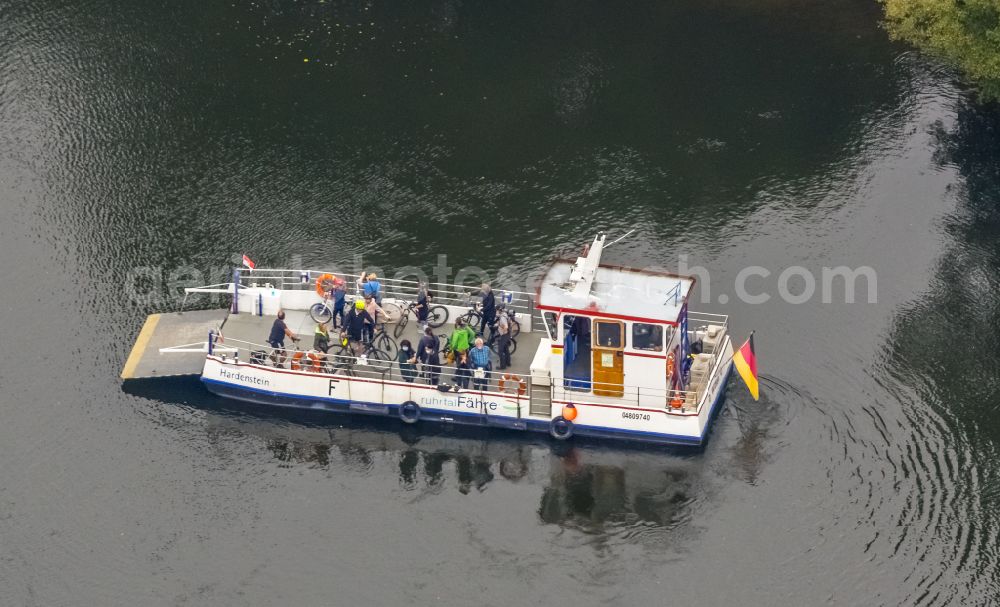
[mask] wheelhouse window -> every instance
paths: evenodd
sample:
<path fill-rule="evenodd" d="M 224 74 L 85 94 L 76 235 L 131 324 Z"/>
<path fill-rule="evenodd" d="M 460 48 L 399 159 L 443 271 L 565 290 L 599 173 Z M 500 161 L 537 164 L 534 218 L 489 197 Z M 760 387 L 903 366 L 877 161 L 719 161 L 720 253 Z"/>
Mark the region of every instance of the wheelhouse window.
<path fill-rule="evenodd" d="M 662 325 L 642 323 L 632 323 L 632 349 L 659 352 L 663 351 L 663 341 L 664 329 Z"/>
<path fill-rule="evenodd" d="M 595 321 L 595 345 L 605 348 L 623 348 L 622 323 Z"/>
<path fill-rule="evenodd" d="M 558 340 L 557 321 L 557 315 L 553 312 L 543 312 L 542 315 L 543 322 L 549 339 L 554 341 Z"/>

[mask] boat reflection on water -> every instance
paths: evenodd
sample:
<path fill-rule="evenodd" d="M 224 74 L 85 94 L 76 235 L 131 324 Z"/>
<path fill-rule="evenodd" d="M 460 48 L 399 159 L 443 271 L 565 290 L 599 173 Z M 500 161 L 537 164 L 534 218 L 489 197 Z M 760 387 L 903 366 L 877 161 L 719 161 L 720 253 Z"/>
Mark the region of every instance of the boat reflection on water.
<path fill-rule="evenodd" d="M 439 495 L 456 489 L 459 494 L 487 491 L 494 483 L 517 483 L 538 489 L 537 514 L 543 523 L 594 531 L 620 526 L 672 527 L 687 520 L 696 487 L 705 487 L 695 479 L 704 473 L 704 458 L 697 453 L 664 446 L 620 444 L 613 447 L 577 441 L 568 444 L 518 433 L 510 434 L 492 429 L 440 426 L 403 427 L 396 420 L 364 417 L 332 417 L 322 412 L 277 412 L 271 407 L 256 407 L 207 396 L 195 385 L 186 386 L 187 380 L 170 380 L 170 389 L 150 382 L 139 391 L 133 386 L 130 393 L 173 403 L 165 411 L 188 411 L 190 423 L 201 425 L 213 446 L 249 440 L 262 446 L 269 458 L 290 465 L 302 465 L 337 472 L 345 470 L 375 478 L 395 478 L 401 491 Z"/>
<path fill-rule="evenodd" d="M 372 474 L 386 455 L 394 456 L 399 483 L 405 490 L 436 492 L 453 487 L 461 494 L 486 491 L 493 482 L 529 483 L 542 489 L 537 513 L 543 522 L 586 529 L 600 527 L 605 523 L 625 524 L 644 523 L 670 527 L 686 519 L 683 512 L 691 502 L 692 478 L 684 459 L 659 450 L 647 455 L 635 449 L 614 449 L 523 441 L 522 434 L 510 439 L 495 431 L 473 432 L 463 429 L 447 433 L 411 435 L 408 428 L 378 427 L 362 419 L 336 429 L 275 427 L 264 424 L 252 424 L 219 413 L 209 418 L 214 432 L 248 431 L 256 433 L 277 460 L 327 467 L 338 463 Z"/>
<path fill-rule="evenodd" d="M 626 525 L 645 524 L 669 528 L 687 520 L 686 512 L 693 500 L 691 496 L 692 476 L 689 471 L 675 465 L 670 458 L 663 458 L 659 463 L 629 461 L 628 465 L 608 461 L 614 454 L 595 454 L 576 448 L 553 462 L 548 486 L 544 489 L 538 514 L 544 522 L 563 525 L 570 524 L 584 529 L 603 527 L 605 523 Z"/>

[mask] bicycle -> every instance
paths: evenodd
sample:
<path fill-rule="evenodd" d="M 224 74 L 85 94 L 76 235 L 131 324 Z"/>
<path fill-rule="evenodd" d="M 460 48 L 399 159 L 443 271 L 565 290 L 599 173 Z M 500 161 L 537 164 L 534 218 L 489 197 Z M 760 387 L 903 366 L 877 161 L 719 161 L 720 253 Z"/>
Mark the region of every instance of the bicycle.
<path fill-rule="evenodd" d="M 380 306 L 385 314 L 386 318 L 384 322 L 391 324 L 397 323 L 400 320 L 404 313 L 402 308 L 399 304 L 392 302 L 386 302 L 380 305 Z"/>
<path fill-rule="evenodd" d="M 355 365 L 365 366 L 383 374 L 391 369 L 393 359 L 385 352 L 379 349 L 371 342 L 362 341 L 363 348 L 360 355 L 356 355 L 350 341 L 345 337 L 341 337 L 337 351 L 333 356 L 335 360 L 332 364 L 334 373 L 339 373 L 347 375 L 355 375 Z"/>
<path fill-rule="evenodd" d="M 432 328 L 438 328 L 447 322 L 449 314 L 448 310 L 445 306 L 439 305 L 434 305 L 429 308 L 427 318 L 427 324 Z M 408 322 L 411 312 L 416 319 L 417 315 L 416 309 L 418 302 L 412 302 L 398 315 L 398 321 L 393 331 L 394 336 L 398 338 L 402 335 Z M 386 304 L 390 306 L 396 304 Z"/>
<path fill-rule="evenodd" d="M 463 320 L 470 326 L 477 328 L 482 324 L 482 302 L 471 302 L 470 309 L 459 318 Z M 512 340 L 520 333 L 520 327 L 519 322 L 515 319 L 516 313 L 513 309 L 507 308 L 507 313 L 510 326 L 510 333 Z"/>
<path fill-rule="evenodd" d="M 380 323 L 377 327 L 377 329 L 370 342 L 373 347 L 387 354 L 391 360 L 395 359 L 398 353 L 398 345 L 394 339 L 388 335 L 385 329 L 385 323 Z"/>
<path fill-rule="evenodd" d="M 509 325 L 512 342 L 520 333 L 521 328 L 519 323 L 516 319 L 516 312 L 512 309 L 508 307 L 504 309 L 506 309 Z"/>
<path fill-rule="evenodd" d="M 499 351 L 497 343 L 497 340 L 499 336 L 496 323 L 489 326 L 490 331 L 490 335 L 486 342 L 486 346 L 497 355 L 499 355 Z M 508 348 L 508 354 L 513 355 L 517 348 L 517 342 L 511 333 L 510 342 Z"/>
<path fill-rule="evenodd" d="M 324 323 L 331 322 L 334 318 L 334 313 L 333 309 L 334 305 L 329 295 L 325 295 L 322 302 L 314 303 L 309 310 L 310 317 L 317 323 Z M 345 299 L 345 305 L 344 310 L 348 310 L 347 306 L 352 303 L 353 299 Z"/>
<path fill-rule="evenodd" d="M 443 333 L 436 335 L 439 345 L 439 352 L 443 354 L 447 355 L 450 348 L 449 342 L 450 340 L 450 334 Z"/>
<path fill-rule="evenodd" d="M 481 324 L 482 318 L 482 302 L 474 302 L 470 301 L 470 306 L 468 311 L 457 318 L 463 320 L 468 326 L 477 327 Z M 472 295 L 467 293 L 466 295 Z"/>

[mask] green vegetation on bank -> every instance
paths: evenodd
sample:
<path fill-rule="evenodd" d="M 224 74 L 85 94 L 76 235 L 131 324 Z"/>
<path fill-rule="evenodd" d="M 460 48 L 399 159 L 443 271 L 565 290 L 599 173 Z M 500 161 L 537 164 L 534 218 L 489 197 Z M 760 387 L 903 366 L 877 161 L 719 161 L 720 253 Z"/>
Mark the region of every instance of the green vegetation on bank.
<path fill-rule="evenodd" d="M 888 29 L 892 38 L 910 42 L 925 51 L 931 53 L 960 68 L 970 80 L 976 84 L 985 100 L 1000 100 L 1000 0 L 882 0 L 885 8 Z"/>

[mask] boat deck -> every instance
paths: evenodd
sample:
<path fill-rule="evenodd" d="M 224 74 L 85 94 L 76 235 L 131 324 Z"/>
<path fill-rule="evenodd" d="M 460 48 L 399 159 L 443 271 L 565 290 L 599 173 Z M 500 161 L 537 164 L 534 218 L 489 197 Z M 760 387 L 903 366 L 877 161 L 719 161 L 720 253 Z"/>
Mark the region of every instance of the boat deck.
<path fill-rule="evenodd" d="M 204 365 L 205 351 L 204 346 L 210 330 L 218 329 L 223 323 L 228 312 L 223 309 L 155 314 L 148 316 L 124 365 L 121 376 L 124 380 L 201 374 Z M 160 352 L 161 348 L 176 347 L 187 343 L 191 348 L 166 354 Z"/>
<path fill-rule="evenodd" d="M 271 316 L 258 316 L 247 314 L 229 314 L 223 327 L 227 347 L 235 341 L 265 344 L 275 318 Z M 517 349 L 511 357 L 511 367 L 503 372 L 519 375 L 527 380 L 530 375 L 530 367 L 540 342 L 543 337 L 543 333 L 522 331 L 516 339 Z M 303 350 L 309 350 L 312 346 L 314 332 L 316 325 L 307 312 L 299 310 L 286 310 L 285 321 L 289 329 L 301 338 L 298 347 Z M 394 338 L 397 343 L 405 339 L 415 346 L 420 340 L 419 325 L 411 319 L 400 338 Z M 389 371 L 383 376 L 385 380 L 402 381 L 398 364 L 394 361 Z M 450 334 L 455 326 L 450 322 L 434 330 L 436 334 Z M 491 353 L 494 375 L 499 376 L 499 360 L 496 354 Z M 451 382 L 452 375 L 446 365 L 441 376 L 441 382 Z M 495 389 L 497 377 L 490 379 L 490 385 L 487 390 Z M 292 348 L 293 344 L 286 338 L 286 346 Z M 261 349 L 271 350 L 268 346 L 262 344 Z M 387 325 L 387 330 L 392 331 L 394 325 Z M 330 338 L 334 337 L 333 330 Z"/>

